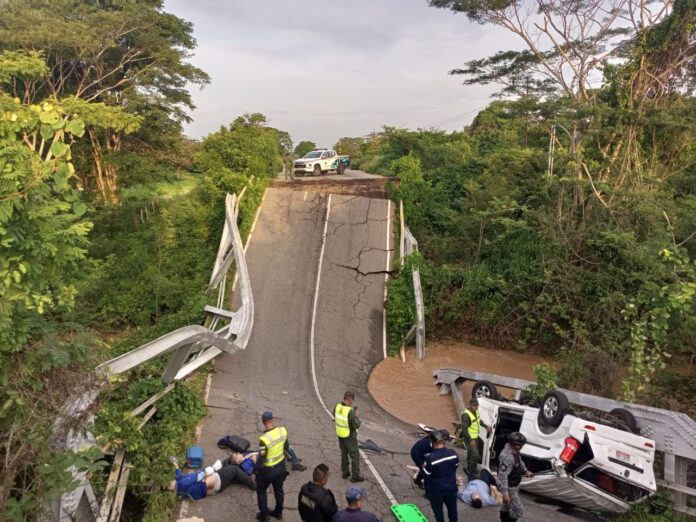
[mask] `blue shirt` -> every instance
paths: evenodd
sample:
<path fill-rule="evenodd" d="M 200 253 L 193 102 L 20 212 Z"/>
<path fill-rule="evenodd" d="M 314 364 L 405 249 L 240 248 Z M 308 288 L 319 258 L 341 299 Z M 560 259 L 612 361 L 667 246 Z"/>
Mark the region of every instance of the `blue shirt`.
<path fill-rule="evenodd" d="M 426 477 L 428 492 L 433 496 L 443 496 L 449 494 L 457 494 L 456 471 L 459 461 L 457 454 L 449 448 L 444 447 L 434 449 L 425 457 L 425 461 L 423 467 L 423 471 Z"/>
<path fill-rule="evenodd" d="M 193 500 L 197 500 L 203 498 L 207 495 L 207 488 L 206 483 L 202 480 L 205 475 L 201 472 L 196 472 L 188 474 L 184 474 L 181 470 L 177 468 L 175 473 L 176 475 L 176 489 L 177 495 L 186 498 Z"/>
<path fill-rule="evenodd" d="M 432 448 L 432 445 L 429 437 L 424 437 L 413 445 L 411 449 L 411 455 L 412 459 L 417 466 L 422 466 L 425 458 L 425 455 L 431 452 Z"/>
<path fill-rule="evenodd" d="M 467 483 L 466 488 L 461 488 L 457 494 L 457 497 L 462 501 L 468 504 L 471 504 L 472 495 L 475 491 L 479 493 L 483 507 L 493 506 L 497 505 L 495 498 L 490 493 L 490 487 L 483 480 L 472 480 Z"/>

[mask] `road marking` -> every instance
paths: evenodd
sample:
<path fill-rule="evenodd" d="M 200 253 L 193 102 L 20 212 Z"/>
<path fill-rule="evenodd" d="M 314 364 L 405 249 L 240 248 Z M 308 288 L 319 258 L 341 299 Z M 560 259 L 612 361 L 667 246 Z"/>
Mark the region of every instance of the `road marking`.
<path fill-rule="evenodd" d="M 332 195 L 328 194 L 325 220 L 322 237 L 322 244 L 318 264 L 318 268 L 315 289 L 312 315 L 310 339 L 310 352 L 312 376 L 315 393 L 323 408 L 328 415 L 333 418 L 332 414 L 327 407 L 320 393 L 318 386 L 315 367 L 315 331 L 316 315 L 318 302 L 318 298 L 323 260 L 326 242 L 327 232 L 328 225 L 331 207 L 331 201 Z"/>
<path fill-rule="evenodd" d="M 390 266 L 390 235 L 391 213 L 391 200 L 388 198 L 387 215 L 386 244 L 386 262 L 384 282 L 383 317 L 383 356 L 385 360 L 387 357 L 387 313 L 386 309 L 387 295 L 387 288 L 388 274 Z"/>
<path fill-rule="evenodd" d="M 317 380 L 315 364 L 315 332 L 316 316 L 322 268 L 326 242 L 328 224 L 330 215 L 332 194 L 328 194 L 327 207 L 323 232 L 322 235 L 322 244 L 318 264 L 318 268 L 315 289 L 311 324 L 310 341 L 310 352 L 312 379 L 315 393 L 322 407 L 329 417 L 333 419 L 333 414 L 327 407 L 320 393 Z M 364 451 L 360 448 L 359 453 L 367 465 L 380 486 L 391 505 L 397 504 L 396 499 Z"/>

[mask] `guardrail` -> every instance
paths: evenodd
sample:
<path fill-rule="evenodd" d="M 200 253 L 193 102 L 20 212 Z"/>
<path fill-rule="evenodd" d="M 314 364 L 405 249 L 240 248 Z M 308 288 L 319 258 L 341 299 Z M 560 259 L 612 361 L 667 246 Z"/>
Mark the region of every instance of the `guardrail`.
<path fill-rule="evenodd" d="M 125 372 L 147 361 L 168 353 L 174 352 L 162 375 L 162 381 L 168 386 L 130 412 L 131 417 L 147 411 L 140 424 L 141 428 L 156 412 L 155 402 L 174 388 L 174 382 L 182 379 L 223 352 L 232 354 L 247 347 L 254 321 L 254 303 L 244 248 L 237 223 L 240 201 L 247 187 L 239 195 L 227 194 L 225 202 L 225 222 L 220 243 L 207 290 L 209 294 L 217 290 L 216 306 L 207 305 L 204 309 L 207 314 L 205 325 L 191 325 L 176 330 L 98 366 L 95 371 L 106 377 Z M 76 489 L 63 495 L 42 518 L 62 522 L 70 522 L 75 520 L 107 522 L 119 519 L 130 467 L 124 451 L 116 455 L 101 507 L 97 503 L 95 495 L 88 478 L 73 469 L 73 478 L 80 484 Z M 240 307 L 235 311 L 224 309 L 227 275 L 234 261 L 236 268 L 235 281 L 239 282 Z M 57 445 L 76 451 L 96 444 L 93 435 L 86 430 L 70 430 L 66 441 L 61 441 Z M 100 390 L 95 389 L 74 401 L 67 409 L 66 418 L 75 418 L 88 411 L 95 402 Z M 91 424 L 94 418 L 90 414 L 87 423 Z M 56 424 L 63 423 L 66 419 L 57 419 Z"/>
<path fill-rule="evenodd" d="M 425 359 L 425 318 L 422 287 L 421 284 L 420 269 L 415 265 L 412 269 L 412 275 L 416 313 L 416 323 L 409 331 L 402 345 L 402 359 L 403 357 L 403 349 L 415 336 L 416 340 L 416 353 L 418 361 Z M 400 201 L 400 263 L 403 267 L 405 257 L 413 253 L 418 251 L 418 242 L 405 224 L 403 206 L 403 202 Z"/>
<path fill-rule="evenodd" d="M 696 509 L 687 506 L 687 496 L 696 496 L 696 489 L 687 486 L 687 473 L 689 461 L 696 461 L 696 422 L 686 414 L 642 405 L 629 403 L 564 389 L 558 389 L 567 396 L 570 403 L 608 413 L 617 408 L 625 409 L 633 415 L 642 435 L 655 441 L 656 450 L 664 453 L 663 479 L 658 481 L 659 485 L 669 490 L 673 493 L 676 510 L 689 515 L 696 516 Z M 440 389 L 440 394 L 451 392 L 459 417 L 463 412 L 466 404 L 459 386 L 463 381 L 488 381 L 496 385 L 517 390 L 516 399 L 520 399 L 518 394 L 536 382 L 492 374 L 461 369 L 443 368 L 432 372 Z"/>

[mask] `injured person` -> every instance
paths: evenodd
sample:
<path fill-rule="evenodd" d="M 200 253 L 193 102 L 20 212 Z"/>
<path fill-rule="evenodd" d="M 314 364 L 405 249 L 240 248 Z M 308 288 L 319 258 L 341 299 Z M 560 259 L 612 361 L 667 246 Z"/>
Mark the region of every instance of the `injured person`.
<path fill-rule="evenodd" d="M 253 478 L 245 472 L 241 465 L 245 459 L 243 455 L 239 460 L 239 464 L 235 462 L 234 455 L 222 463 L 219 459 L 212 465 L 207 467 L 202 471 L 185 474 L 180 470 L 176 457 L 170 457 L 170 461 L 175 469 L 175 479 L 169 483 L 169 489 L 176 492 L 178 496 L 193 500 L 197 500 L 221 492 L 230 485 L 235 483 L 245 485 L 255 491 L 255 484 Z"/>
<path fill-rule="evenodd" d="M 475 508 L 479 508 L 500 505 L 502 501 L 502 494 L 498 491 L 496 480 L 486 468 L 480 470 L 480 478 L 469 481 L 466 486 L 459 489 L 457 496 L 460 500 L 470 505 Z"/>

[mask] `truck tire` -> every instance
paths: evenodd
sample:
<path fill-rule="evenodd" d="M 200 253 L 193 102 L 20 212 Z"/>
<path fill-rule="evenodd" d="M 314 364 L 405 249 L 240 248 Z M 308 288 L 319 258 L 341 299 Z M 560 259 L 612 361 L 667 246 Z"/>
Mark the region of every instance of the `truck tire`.
<path fill-rule="evenodd" d="M 619 425 L 618 429 L 632 433 L 636 434 L 640 434 L 635 418 L 631 412 L 625 409 L 621 408 L 615 408 L 608 413 L 617 420 Z"/>
<path fill-rule="evenodd" d="M 498 398 L 498 394 L 496 386 L 492 383 L 486 380 L 482 380 L 475 383 L 472 388 L 472 398 L 485 398 L 496 399 Z"/>
<path fill-rule="evenodd" d="M 344 164 L 339 164 L 337 168 L 337 173 L 338 175 L 342 175 L 345 173 L 346 167 Z"/>
<path fill-rule="evenodd" d="M 315 164 L 313 168 L 313 175 L 316 176 L 320 176 L 322 173 L 320 164 Z"/>
<path fill-rule="evenodd" d="M 556 428 L 562 423 L 564 417 L 570 410 L 570 404 L 565 394 L 556 390 L 554 390 L 547 393 L 543 398 L 540 404 L 538 416 L 538 423 Z"/>

